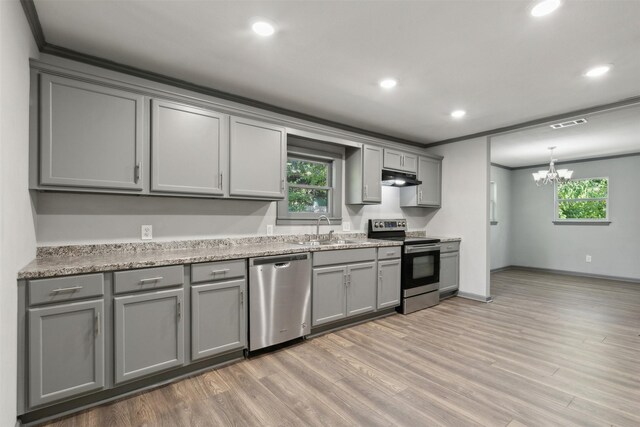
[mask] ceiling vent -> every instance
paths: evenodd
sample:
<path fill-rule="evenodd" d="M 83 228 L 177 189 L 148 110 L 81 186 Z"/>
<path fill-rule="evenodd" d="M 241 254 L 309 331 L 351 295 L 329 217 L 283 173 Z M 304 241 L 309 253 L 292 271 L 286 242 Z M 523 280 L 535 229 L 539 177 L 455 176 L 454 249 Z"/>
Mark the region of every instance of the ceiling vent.
<path fill-rule="evenodd" d="M 582 119 L 578 119 L 550 125 L 551 128 L 556 129 L 560 129 L 588 123 L 586 122 L 588 121 L 584 118 L 580 118 Z"/>

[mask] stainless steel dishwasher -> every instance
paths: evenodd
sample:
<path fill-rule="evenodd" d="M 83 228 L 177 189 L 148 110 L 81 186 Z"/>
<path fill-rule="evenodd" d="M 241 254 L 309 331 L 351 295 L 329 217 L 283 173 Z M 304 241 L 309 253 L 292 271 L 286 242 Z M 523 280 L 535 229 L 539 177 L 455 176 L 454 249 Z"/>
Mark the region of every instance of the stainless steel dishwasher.
<path fill-rule="evenodd" d="M 249 259 L 249 350 L 253 351 L 310 334 L 311 300 L 311 265 L 309 253 L 299 254 L 253 258 Z"/>

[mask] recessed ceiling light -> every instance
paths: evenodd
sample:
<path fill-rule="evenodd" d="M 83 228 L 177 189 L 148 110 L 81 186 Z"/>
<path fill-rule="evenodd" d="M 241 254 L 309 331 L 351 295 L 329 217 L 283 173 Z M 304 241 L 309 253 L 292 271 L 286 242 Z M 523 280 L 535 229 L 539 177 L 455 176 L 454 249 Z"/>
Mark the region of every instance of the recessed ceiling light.
<path fill-rule="evenodd" d="M 556 10 L 561 4 L 561 0 L 543 0 L 535 5 L 531 10 L 531 15 L 535 17 L 541 17 L 549 14 Z"/>
<path fill-rule="evenodd" d="M 257 21 L 259 22 L 255 22 L 252 26 L 253 31 L 257 34 L 261 36 L 265 37 L 273 35 L 275 31 L 274 27 L 270 23 L 263 21 Z"/>
<path fill-rule="evenodd" d="M 396 86 L 397 85 L 397 81 L 396 80 L 391 78 L 386 78 L 388 79 L 384 79 L 379 83 L 380 87 L 387 89 L 390 89 Z"/>
<path fill-rule="evenodd" d="M 611 65 L 602 65 L 591 68 L 585 74 L 585 76 L 590 77 L 598 77 L 603 75 L 607 73 L 611 69 Z"/>
<path fill-rule="evenodd" d="M 453 110 L 455 111 L 451 112 L 451 117 L 456 118 L 461 118 L 466 115 L 466 111 L 462 110 Z"/>

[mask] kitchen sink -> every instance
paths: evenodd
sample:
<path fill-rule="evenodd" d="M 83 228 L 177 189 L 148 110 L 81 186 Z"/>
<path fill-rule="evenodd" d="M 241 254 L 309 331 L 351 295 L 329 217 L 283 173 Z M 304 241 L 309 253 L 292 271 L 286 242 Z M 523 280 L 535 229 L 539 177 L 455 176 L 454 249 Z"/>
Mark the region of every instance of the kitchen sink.
<path fill-rule="evenodd" d="M 354 243 L 358 243 L 358 240 L 352 240 L 339 239 L 335 240 L 317 240 L 305 241 L 297 242 L 297 244 L 305 246 L 324 246 L 341 245 Z"/>

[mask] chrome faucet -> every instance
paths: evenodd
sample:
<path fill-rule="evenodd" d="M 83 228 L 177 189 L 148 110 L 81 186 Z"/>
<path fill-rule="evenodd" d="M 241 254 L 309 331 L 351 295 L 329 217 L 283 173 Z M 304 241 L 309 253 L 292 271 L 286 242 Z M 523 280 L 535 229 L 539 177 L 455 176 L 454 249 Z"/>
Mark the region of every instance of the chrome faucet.
<path fill-rule="evenodd" d="M 320 223 L 322 219 L 325 219 L 326 220 L 328 225 L 331 225 L 329 218 L 325 215 L 320 215 L 317 220 L 316 236 L 316 240 L 319 241 L 320 239 Z"/>

